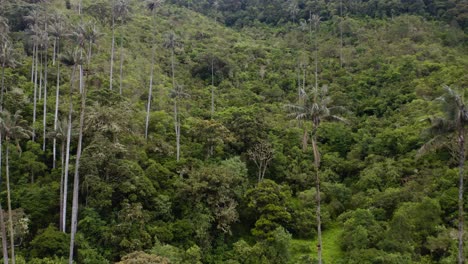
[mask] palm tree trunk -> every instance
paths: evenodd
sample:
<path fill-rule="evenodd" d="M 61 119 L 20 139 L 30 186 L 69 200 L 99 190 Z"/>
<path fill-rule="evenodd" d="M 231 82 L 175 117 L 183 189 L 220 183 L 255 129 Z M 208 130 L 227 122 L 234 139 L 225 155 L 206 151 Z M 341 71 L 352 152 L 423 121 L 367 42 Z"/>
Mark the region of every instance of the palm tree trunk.
<path fill-rule="evenodd" d="M 464 173 L 465 151 L 465 136 L 464 138 L 465 132 L 462 124 L 459 129 L 459 134 L 458 138 L 459 144 L 459 189 L 458 203 L 459 207 L 458 240 L 458 264 L 464 264 L 463 246 L 464 226 L 464 202 L 463 198 L 464 186 Z"/>
<path fill-rule="evenodd" d="M 41 100 L 42 98 L 42 93 L 43 75 L 43 53 L 41 50 L 40 55 L 40 60 L 39 64 L 40 68 L 39 73 L 39 84 L 38 99 Z M 42 45 L 41 46 L 42 48 Z"/>
<path fill-rule="evenodd" d="M 318 33 L 317 26 L 318 22 L 316 23 L 315 24 L 315 88 L 318 89 Z"/>
<path fill-rule="evenodd" d="M 36 49 L 36 45 L 34 42 L 33 49 L 32 59 L 31 70 L 31 83 L 35 82 L 34 81 L 35 69 L 35 57 Z"/>
<path fill-rule="evenodd" d="M 119 50 L 120 54 L 120 66 L 119 83 L 119 91 L 120 95 L 122 95 L 123 83 L 122 85 L 123 77 L 123 65 L 124 61 L 123 46 L 123 40 L 122 33 L 120 40 L 120 46 Z M 123 27 L 123 24 L 120 26 Z"/>
<path fill-rule="evenodd" d="M 77 150 L 76 160 L 75 167 L 74 184 L 73 189 L 72 214 L 71 227 L 70 252 L 69 259 L 69 264 L 73 264 L 73 256 L 74 250 L 75 237 L 77 230 L 78 205 L 79 187 L 79 169 L 80 161 L 82 150 L 82 146 L 83 132 L 85 111 L 86 101 L 86 93 L 84 85 L 83 87 L 83 91 L 81 95 L 81 108 L 80 115 L 79 136 Z M 80 75 L 80 85 L 82 85 L 83 81 L 82 77 Z"/>
<path fill-rule="evenodd" d="M 32 132 L 32 140 L 34 143 L 35 139 L 35 126 L 37 111 L 37 82 L 38 56 L 38 45 L 36 45 L 35 48 L 36 49 L 35 56 L 34 78 L 34 87 L 33 106 L 33 118 L 32 125 L 33 123 Z"/>
<path fill-rule="evenodd" d="M 13 264 L 15 264 L 14 240 L 14 233 L 12 216 L 11 201 L 10 179 L 9 174 L 9 143 L 7 139 L 6 150 L 6 172 L 7 188 L 7 192 L 8 212 L 9 223 L 10 239 L 10 244 L 11 260 Z"/>
<path fill-rule="evenodd" d="M 155 46 L 153 43 L 152 53 L 151 66 L 150 79 L 149 90 L 147 107 L 147 111 L 145 125 L 145 139 L 149 138 L 148 137 L 149 120 L 150 114 L 151 105 L 152 97 L 153 80 L 154 68 L 154 62 L 155 50 Z"/>
<path fill-rule="evenodd" d="M 4 216 L 3 210 L 0 202 L 0 224 L 2 243 L 3 262 L 4 263 L 9 264 L 8 253 L 7 239 L 6 230 Z"/>
<path fill-rule="evenodd" d="M 4 94 L 5 90 L 4 80 L 5 78 L 5 62 L 4 60 L 2 64 L 2 70 L 1 83 L 1 87 L 0 104 L 0 111 L 4 110 L 3 109 Z M 3 59 L 5 60 L 5 58 Z"/>
<path fill-rule="evenodd" d="M 57 50 L 57 39 L 59 38 L 55 37 L 54 39 L 53 52 L 53 61 L 52 65 L 55 65 Z"/>
<path fill-rule="evenodd" d="M 48 41 L 46 42 L 45 51 L 45 60 L 44 79 L 44 86 L 43 115 L 43 144 L 42 149 L 45 153 L 46 147 L 46 138 L 47 118 L 47 87 L 48 67 Z"/>
<path fill-rule="evenodd" d="M 0 227 L 2 243 L 3 263 L 8 264 L 8 250 L 7 239 L 5 223 L 3 210 L 0 202 Z M 0 187 L 1 185 L 2 179 L 1 175 L 2 161 L 2 149 L 3 151 L 2 144 L 2 136 L 0 132 Z"/>
<path fill-rule="evenodd" d="M 316 210 L 317 232 L 317 246 L 318 264 L 322 264 L 322 243 L 321 220 L 321 207 L 320 184 L 320 159 L 317 142 L 316 135 L 316 130 L 315 128 L 313 134 L 312 139 L 312 143 L 314 155 L 314 163 L 316 171 L 316 203 L 317 205 Z"/>
<path fill-rule="evenodd" d="M 178 105 L 177 100 L 178 102 L 178 93 L 174 99 L 174 115 L 175 123 L 176 143 L 176 160 L 179 161 L 180 159 L 180 125 L 178 111 Z M 171 60 L 172 78 L 173 88 L 176 93 L 177 93 L 176 89 L 175 76 L 174 54 L 174 47 L 172 47 L 171 50 Z"/>
<path fill-rule="evenodd" d="M 63 191 L 63 215 L 62 219 L 63 231 L 66 232 L 66 219 L 67 207 L 68 185 L 69 160 L 70 158 L 70 143 L 71 139 L 72 121 L 73 104 L 72 99 L 73 88 L 74 80 L 76 69 L 76 65 L 73 66 L 72 74 L 70 91 L 69 114 L 68 114 L 67 137 L 66 149 L 65 166 L 64 178 Z"/>
<path fill-rule="evenodd" d="M 110 76 L 109 80 L 110 84 L 110 90 L 114 89 L 113 88 L 113 72 L 114 56 L 115 38 L 115 18 L 113 13 L 112 16 L 112 39 L 111 50 L 110 69 Z M 113 9 L 112 12 L 114 12 Z"/>
<path fill-rule="evenodd" d="M 60 86 L 60 63 L 58 60 L 57 65 L 57 71 L 56 90 L 55 110 L 54 115 L 54 131 L 57 131 L 58 125 L 58 110 L 59 106 Z M 56 168 L 56 145 L 57 141 L 55 136 L 53 142 L 53 168 Z M 57 40 L 57 49 L 59 49 L 59 40 Z"/>
<path fill-rule="evenodd" d="M 215 100 L 214 83 L 214 60 L 212 57 L 211 66 L 211 118 L 212 120 L 214 115 L 215 109 Z"/>
<path fill-rule="evenodd" d="M 342 0 L 340 0 L 340 67 L 343 67 L 343 5 Z"/>
<path fill-rule="evenodd" d="M 65 143 L 62 139 L 61 148 L 61 171 L 60 190 L 60 204 L 59 229 L 61 232 L 65 232 L 62 219 L 63 219 L 64 210 L 63 209 L 64 205 L 62 197 L 63 197 L 64 189 L 64 161 Z"/>

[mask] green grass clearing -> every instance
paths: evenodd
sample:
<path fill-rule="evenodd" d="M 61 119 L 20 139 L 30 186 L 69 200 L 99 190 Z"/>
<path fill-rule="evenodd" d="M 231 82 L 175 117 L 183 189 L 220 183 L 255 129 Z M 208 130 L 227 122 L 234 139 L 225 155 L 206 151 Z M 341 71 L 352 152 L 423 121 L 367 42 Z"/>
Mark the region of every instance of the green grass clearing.
<path fill-rule="evenodd" d="M 340 248 L 339 244 L 339 240 L 342 232 L 342 227 L 336 224 L 324 231 L 322 235 L 323 245 L 323 251 L 322 251 L 324 263 L 327 264 L 332 264 L 343 257 L 343 253 Z M 290 263 L 310 263 L 305 260 L 316 258 L 316 239 L 310 240 L 297 239 L 293 239 L 291 242 L 290 252 L 291 250 L 291 259 Z"/>

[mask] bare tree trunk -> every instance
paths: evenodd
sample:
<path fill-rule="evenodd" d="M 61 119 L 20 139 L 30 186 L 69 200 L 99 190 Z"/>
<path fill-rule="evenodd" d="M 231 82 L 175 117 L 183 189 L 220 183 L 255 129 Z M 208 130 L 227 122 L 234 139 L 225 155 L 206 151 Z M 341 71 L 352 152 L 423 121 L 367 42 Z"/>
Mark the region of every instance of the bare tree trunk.
<path fill-rule="evenodd" d="M 7 264 L 9 263 L 8 256 L 8 250 L 7 239 L 5 223 L 3 210 L 0 202 L 0 225 L 2 244 L 3 262 Z M 2 169 L 1 171 L 2 165 L 2 140 L 2 136 L 0 132 L 0 187 L 1 185 L 2 179 L 1 175 Z"/>
<path fill-rule="evenodd" d="M 39 84 L 38 99 L 41 100 L 42 98 L 42 93 L 43 75 L 43 53 L 41 50 L 40 54 L 40 58 L 39 67 L 40 67 L 39 74 Z M 42 48 L 42 45 L 41 46 Z"/>
<path fill-rule="evenodd" d="M 110 84 L 110 90 L 113 90 L 113 72 L 114 56 L 115 38 L 115 20 L 114 13 L 112 15 L 112 41 L 111 50 L 110 69 L 110 80 L 109 78 Z M 114 12 L 115 11 L 113 9 L 112 12 Z M 114 7 L 114 3 L 113 1 L 113 5 Z"/>
<path fill-rule="evenodd" d="M 119 50 L 120 54 L 120 66 L 119 83 L 119 92 L 121 96 L 122 94 L 123 86 L 122 81 L 123 83 L 123 65 L 124 61 L 123 46 L 123 39 L 122 35 L 124 34 L 120 33 L 122 34 L 120 38 L 120 46 Z M 123 27 L 123 23 L 122 21 L 121 27 Z"/>
<path fill-rule="evenodd" d="M 176 95 L 174 99 L 174 120 L 175 124 L 176 142 L 176 160 L 179 161 L 180 159 L 180 123 L 178 111 L 178 102 L 177 102 L 179 97 L 175 81 L 175 75 L 174 54 L 174 47 L 172 47 L 171 50 L 171 60 L 172 78 L 173 88 L 176 93 Z"/>
<path fill-rule="evenodd" d="M 31 83 L 35 82 L 34 81 L 35 69 L 35 59 L 36 47 L 36 43 L 34 43 L 33 46 L 32 62 L 31 69 Z"/>
<path fill-rule="evenodd" d="M 59 106 L 60 86 L 60 63 L 58 60 L 57 65 L 57 71 L 56 90 L 55 110 L 54 115 L 54 131 L 57 131 L 58 127 L 58 110 Z M 56 146 L 57 142 L 56 137 L 54 137 L 53 142 L 53 168 L 56 168 Z M 56 40 L 57 44 L 57 50 L 59 49 L 60 45 L 59 39 Z"/>
<path fill-rule="evenodd" d="M 458 240 L 458 264 L 463 264 L 464 262 L 463 246 L 464 226 L 464 201 L 463 197 L 464 189 L 464 173 L 465 151 L 465 144 L 464 129 L 462 123 L 459 129 L 459 134 L 458 138 L 459 144 L 459 189 L 458 203 L 459 207 Z"/>
<path fill-rule="evenodd" d="M 214 83 L 214 60 L 212 57 L 211 66 L 211 84 L 212 88 L 211 86 L 211 118 L 212 120 L 214 115 L 215 109 L 215 95 L 214 88 L 215 90 Z M 212 155 L 212 150 L 211 153 Z"/>
<path fill-rule="evenodd" d="M 11 199 L 10 181 L 9 172 L 9 143 L 7 139 L 6 150 L 6 172 L 7 188 L 7 192 L 8 212 L 9 223 L 10 239 L 10 244 L 11 260 L 13 264 L 15 264 L 14 240 L 14 233 L 12 216 Z"/>
<path fill-rule="evenodd" d="M 33 118 L 32 125 L 33 123 L 32 132 L 32 140 L 34 143 L 35 139 L 35 127 L 37 111 L 37 77 L 38 59 L 38 47 L 36 44 L 35 48 L 36 50 L 35 54 L 36 58 L 35 58 L 34 77 L 34 87 L 33 106 Z"/>
<path fill-rule="evenodd" d="M 315 88 L 318 89 L 318 33 L 317 26 L 318 22 L 316 23 L 315 24 Z"/>
<path fill-rule="evenodd" d="M 55 65 L 57 50 L 57 37 L 54 38 L 53 53 L 53 61 L 52 65 Z"/>
<path fill-rule="evenodd" d="M 320 156 L 318 148 L 317 141 L 315 133 L 316 133 L 316 129 L 315 128 L 312 137 L 312 143 L 314 155 L 314 163 L 316 171 L 316 200 L 317 206 L 316 210 L 317 232 L 317 244 L 318 264 L 322 264 L 322 243 L 321 220 L 321 207 L 320 184 Z"/>
<path fill-rule="evenodd" d="M 72 97 L 74 82 L 74 78 L 76 70 L 76 66 L 77 65 L 73 66 L 70 91 L 69 113 L 68 117 L 67 136 L 65 166 L 63 190 L 63 216 L 62 218 L 63 232 L 66 232 L 66 221 L 67 207 L 68 185 L 69 162 L 70 156 L 70 144 L 71 138 L 72 122 L 72 118 L 73 106 Z"/>
<path fill-rule="evenodd" d="M 5 223 L 4 217 L 4 213 L 0 202 L 0 224 L 2 243 L 3 262 L 4 263 L 8 264 L 9 262 L 8 256 L 7 239 Z"/>
<path fill-rule="evenodd" d="M 75 167 L 74 183 L 73 190 L 72 212 L 71 227 L 70 251 L 69 260 L 69 264 L 73 264 L 73 257 L 74 249 L 75 237 L 77 230 L 78 207 L 79 185 L 79 169 L 80 161 L 82 150 L 82 146 L 83 132 L 85 111 L 86 101 L 86 93 L 82 77 L 80 77 L 80 85 L 83 86 L 83 91 L 81 95 L 81 105 L 79 131 L 79 135 L 77 151 Z"/>
<path fill-rule="evenodd" d="M 64 158 L 65 146 L 65 142 L 62 141 L 61 146 L 61 170 L 60 189 L 60 214 L 59 225 L 59 229 L 61 232 L 65 232 L 62 219 L 63 219 L 64 210 L 63 212 L 64 204 L 63 199 L 62 199 L 64 191 Z"/>
<path fill-rule="evenodd" d="M 45 153 L 46 147 L 46 138 L 47 118 L 47 87 L 48 67 L 48 41 L 46 42 L 45 51 L 45 60 L 44 79 L 44 86 L 43 115 L 43 144 L 42 149 Z"/>
<path fill-rule="evenodd" d="M 0 104 L 0 111 L 4 110 L 3 109 L 4 98 L 5 88 L 4 82 L 5 76 L 5 58 L 2 64 L 2 70 L 1 83 L 1 87 Z"/>
<path fill-rule="evenodd" d="M 340 67 L 343 67 L 343 5 L 342 0 L 340 0 Z"/>
<path fill-rule="evenodd" d="M 154 66 L 155 46 L 153 43 L 152 52 L 151 66 L 150 79 L 149 90 L 147 107 L 147 111 L 145 125 L 145 139 L 149 138 L 148 137 L 149 122 L 151 106 L 152 96 L 153 84 Z"/>

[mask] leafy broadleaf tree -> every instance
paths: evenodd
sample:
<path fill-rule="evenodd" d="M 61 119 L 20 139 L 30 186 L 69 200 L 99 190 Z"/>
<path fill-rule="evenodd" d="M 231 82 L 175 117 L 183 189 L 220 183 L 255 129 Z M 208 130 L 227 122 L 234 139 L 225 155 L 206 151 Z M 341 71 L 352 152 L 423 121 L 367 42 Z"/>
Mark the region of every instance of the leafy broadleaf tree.
<path fill-rule="evenodd" d="M 444 86 L 445 94 L 438 99 L 442 104 L 445 117 L 438 117 L 430 119 L 431 123 L 431 127 L 427 130 L 433 137 L 421 147 L 418 154 L 420 155 L 454 142 L 457 143 L 457 150 L 453 152 L 458 161 L 459 173 L 458 211 L 458 263 L 460 264 L 464 263 L 463 247 L 464 225 L 464 202 L 463 198 L 464 194 L 464 178 L 465 174 L 464 169 L 464 165 L 466 157 L 465 154 L 466 150 L 465 145 L 466 128 L 468 125 L 468 108 L 464 99 L 463 89 L 460 93 L 448 86 Z"/>

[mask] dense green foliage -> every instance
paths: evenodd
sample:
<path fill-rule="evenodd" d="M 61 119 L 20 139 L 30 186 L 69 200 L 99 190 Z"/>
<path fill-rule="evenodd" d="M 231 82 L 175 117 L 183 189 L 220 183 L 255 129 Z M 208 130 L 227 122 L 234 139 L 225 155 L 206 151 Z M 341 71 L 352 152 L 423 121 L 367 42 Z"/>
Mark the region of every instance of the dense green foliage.
<path fill-rule="evenodd" d="M 310 136 L 316 137 L 321 159 L 321 222 L 324 227 L 324 263 L 455 263 L 457 255 L 458 201 L 458 169 L 457 142 L 453 134 L 444 134 L 445 140 L 432 151 L 418 152 L 434 136 L 430 121 L 444 116 L 444 85 L 468 97 L 468 4 L 462 0 L 376 1 L 344 1 L 340 13 L 340 1 L 176 0 L 164 3 L 136 1 L 30 1 L 0 0 L 0 19 L 2 82 L 2 174 L 0 199 L 8 229 L 8 215 L 12 216 L 17 263 L 66 263 L 69 253 L 74 168 L 79 172 L 79 205 L 74 260 L 81 263 L 316 263 L 316 157 Z M 339 109 L 344 122 L 329 122 L 325 118 L 311 134 L 312 123 L 292 115 L 287 106 L 304 104 L 302 94 L 313 90 L 316 81 L 319 87 L 328 87 L 329 107 Z M 72 118 L 70 138 L 66 232 L 62 232 L 61 199 L 69 112 Z M 253 153 L 261 149 L 272 156 L 265 167 L 260 167 Z M 322 19 L 316 30 L 308 21 L 310 14 L 319 14 Z M 79 156 L 80 113 L 84 114 L 82 130 L 82 150 Z M 7 185 L 11 187 L 11 215 L 7 210 Z M 58 121 L 55 122 L 56 87 L 59 87 Z M 146 140 L 145 129 L 148 100 L 150 105 Z M 258 177 L 260 168 L 265 168 L 265 180 Z M 108 77 L 112 66 L 113 73 L 112 85 Z M 180 138 L 180 161 L 176 143 Z M 80 82 L 87 92 L 80 94 Z M 54 139 L 57 149 L 54 163 Z M 34 70 L 41 72 L 34 80 Z M 464 195 L 465 213 L 468 198 Z"/>

